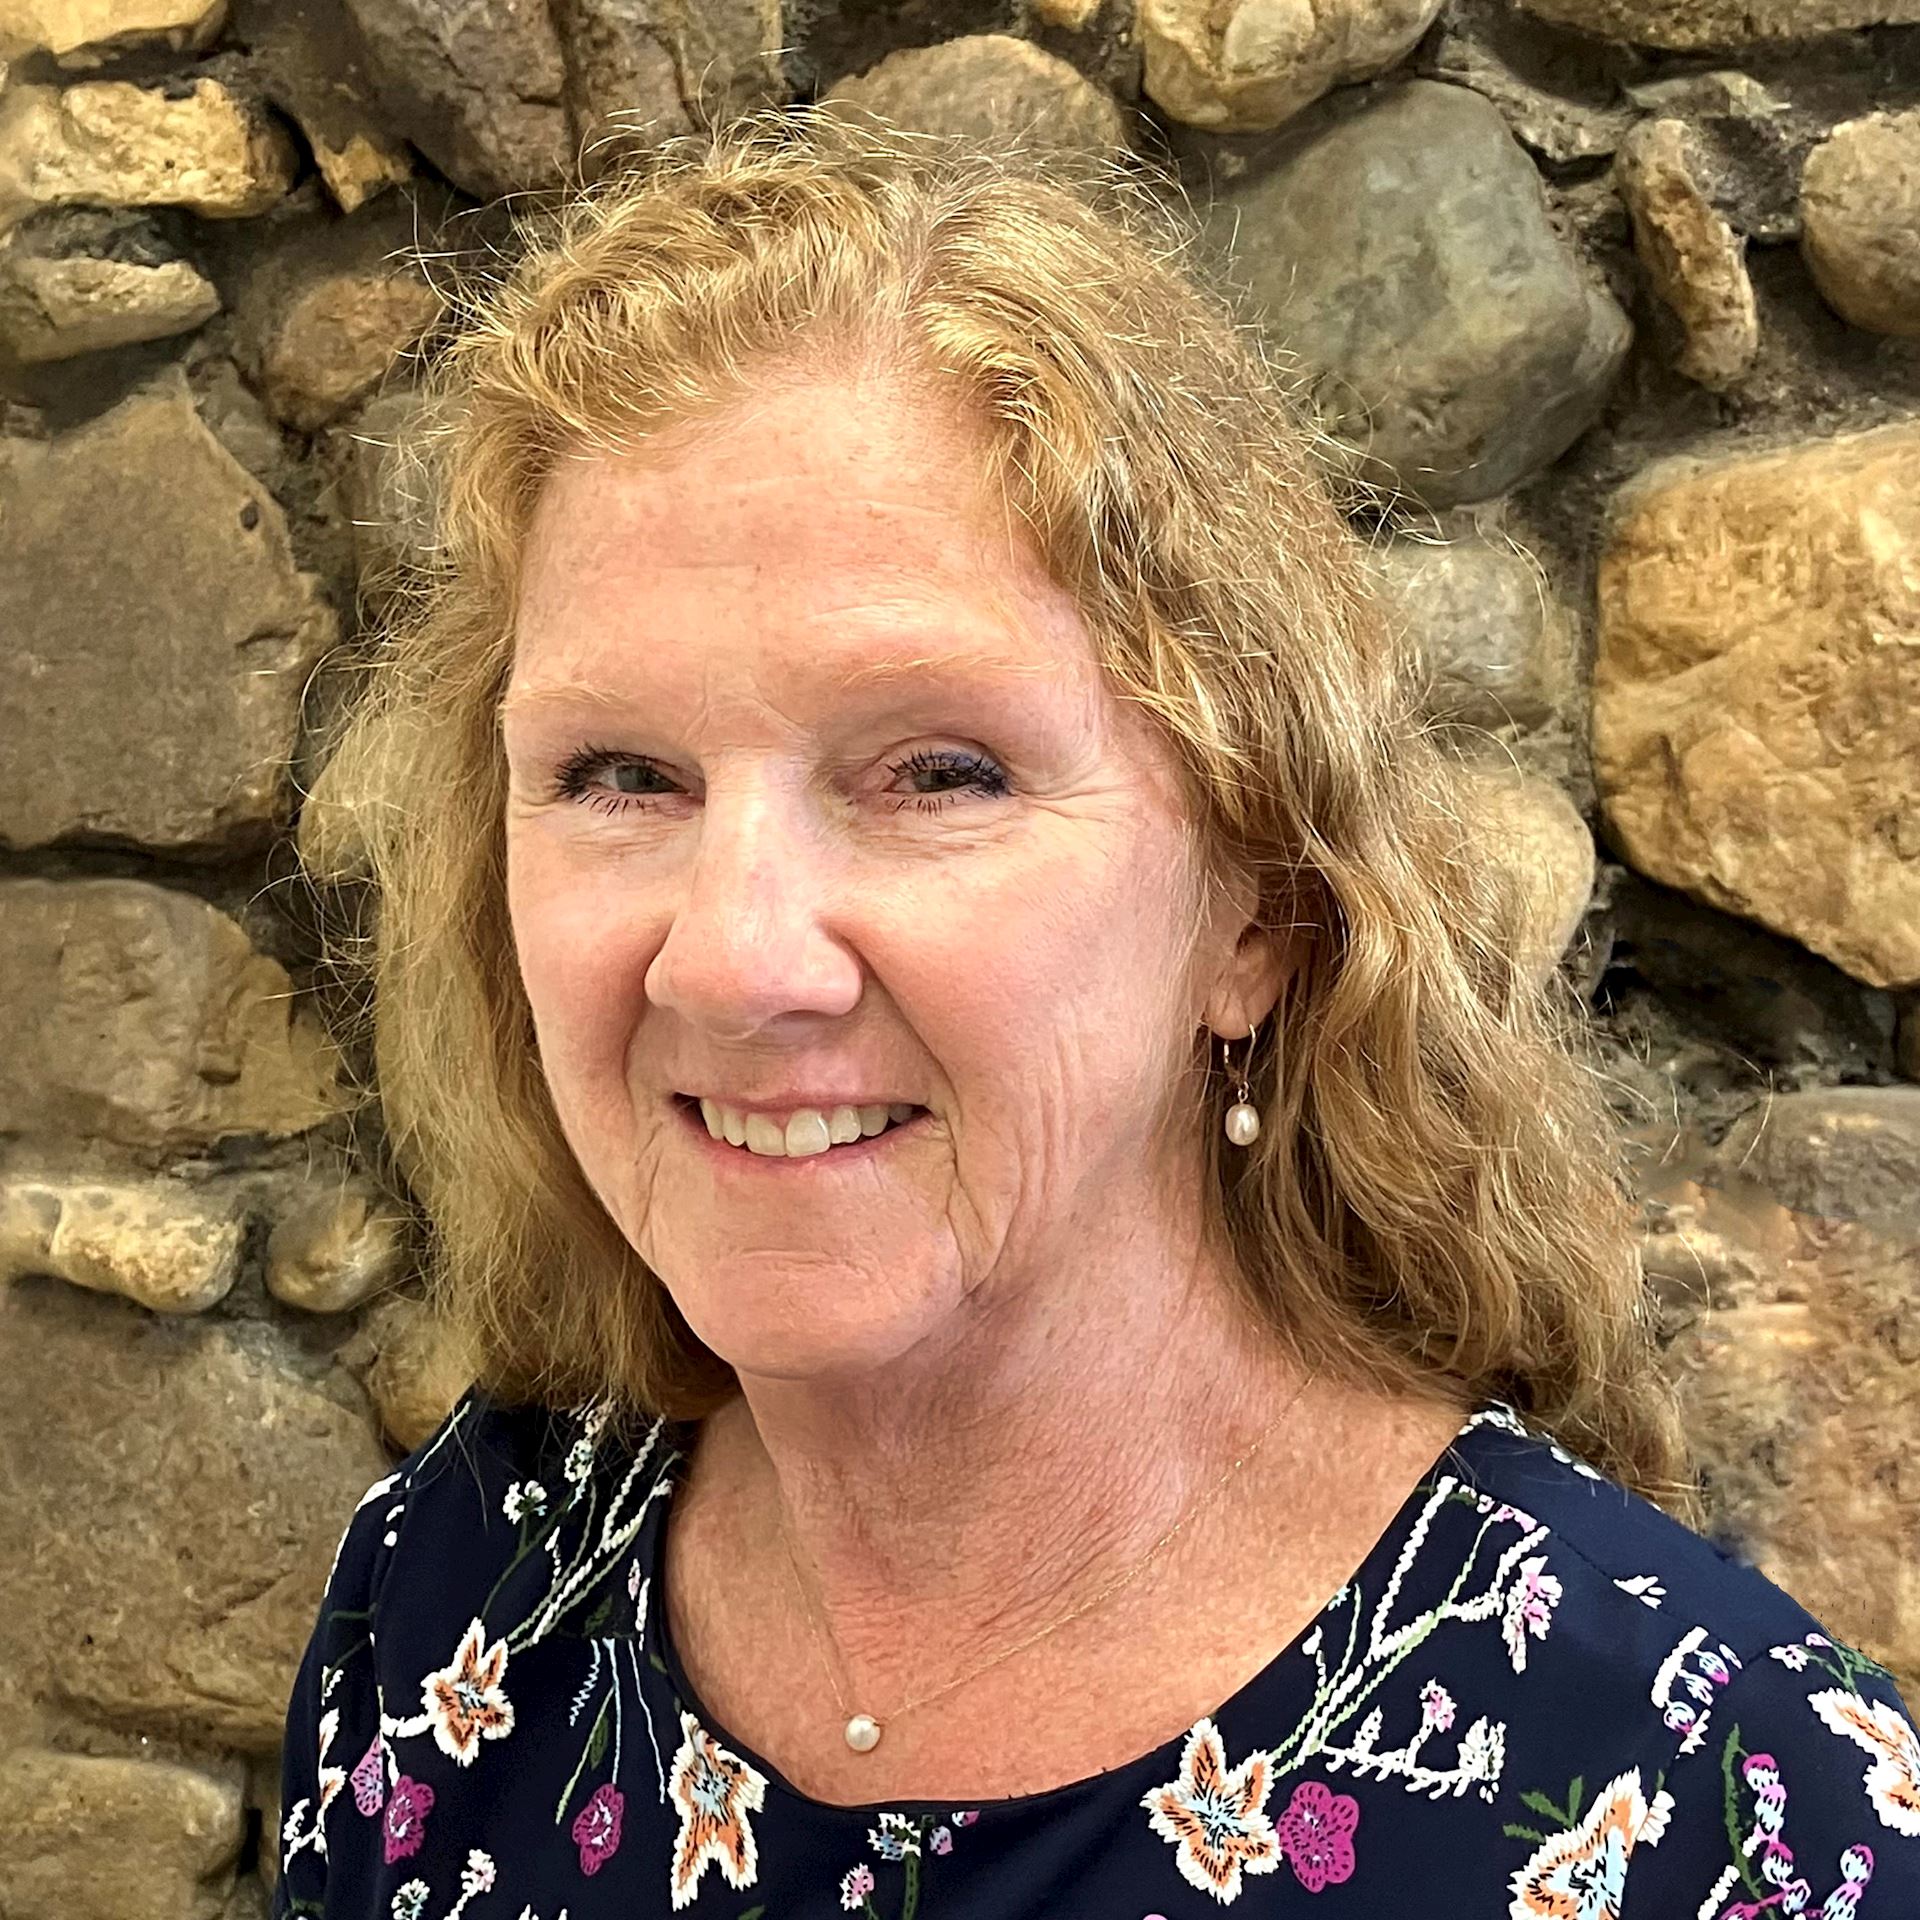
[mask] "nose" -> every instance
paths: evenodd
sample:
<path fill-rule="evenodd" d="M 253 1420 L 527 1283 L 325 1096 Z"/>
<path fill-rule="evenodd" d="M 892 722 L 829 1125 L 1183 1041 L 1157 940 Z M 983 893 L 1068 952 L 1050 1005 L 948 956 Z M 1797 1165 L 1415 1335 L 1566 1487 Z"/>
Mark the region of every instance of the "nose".
<path fill-rule="evenodd" d="M 766 788 L 720 791 L 710 785 L 668 931 L 644 975 L 648 1000 L 721 1038 L 748 1039 L 792 1016 L 835 1016 L 852 1012 L 862 991 L 862 970 L 856 957 L 828 927 L 825 911 L 838 873 L 827 834 L 797 804 Z"/>

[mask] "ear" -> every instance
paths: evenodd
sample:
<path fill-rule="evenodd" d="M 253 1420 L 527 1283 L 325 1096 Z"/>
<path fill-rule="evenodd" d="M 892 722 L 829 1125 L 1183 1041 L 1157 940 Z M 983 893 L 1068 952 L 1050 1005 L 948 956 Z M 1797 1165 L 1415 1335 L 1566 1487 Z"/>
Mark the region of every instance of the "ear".
<path fill-rule="evenodd" d="M 1296 964 L 1296 956 L 1285 938 L 1264 928 L 1253 918 L 1258 902 L 1258 890 L 1249 882 L 1241 881 L 1222 891 L 1216 903 L 1216 951 L 1224 950 L 1224 957 L 1205 995 L 1202 1017 L 1213 1032 L 1225 1039 L 1240 1039 L 1269 1018 L 1278 1002 L 1283 985 Z"/>

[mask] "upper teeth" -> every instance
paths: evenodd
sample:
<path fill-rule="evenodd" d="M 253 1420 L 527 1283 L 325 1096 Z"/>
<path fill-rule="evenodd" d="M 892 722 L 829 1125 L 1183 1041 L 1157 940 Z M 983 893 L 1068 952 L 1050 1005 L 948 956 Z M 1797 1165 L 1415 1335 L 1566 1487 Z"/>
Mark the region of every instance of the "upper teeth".
<path fill-rule="evenodd" d="M 909 1102 L 888 1105 L 838 1106 L 830 1110 L 803 1108 L 786 1113 L 744 1112 L 704 1097 L 698 1103 L 710 1136 L 761 1155 L 795 1157 L 811 1155 L 882 1132 L 888 1125 L 909 1119 L 917 1109 Z"/>

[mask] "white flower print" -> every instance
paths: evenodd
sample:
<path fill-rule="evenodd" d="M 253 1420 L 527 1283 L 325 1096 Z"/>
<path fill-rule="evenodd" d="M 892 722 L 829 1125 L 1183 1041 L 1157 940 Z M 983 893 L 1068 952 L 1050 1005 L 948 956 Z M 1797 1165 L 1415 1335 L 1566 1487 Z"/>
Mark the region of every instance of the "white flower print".
<path fill-rule="evenodd" d="M 876 1882 L 872 1870 L 862 1862 L 844 1875 L 840 1884 L 841 1905 L 844 1910 L 858 1911 L 875 1888 Z"/>
<path fill-rule="evenodd" d="M 514 1728 L 514 1710 L 502 1684 L 508 1661 L 508 1648 L 503 1638 L 488 1645 L 482 1620 L 472 1620 L 449 1666 L 428 1674 L 422 1684 L 423 1716 L 388 1728 L 390 1734 L 410 1734 L 430 1729 L 439 1748 L 460 1766 L 471 1765 L 481 1740 L 504 1739 Z"/>
<path fill-rule="evenodd" d="M 1882 1701 L 1868 1701 L 1850 1688 L 1833 1688 L 1809 1696 L 1809 1703 L 1831 1731 L 1853 1741 L 1873 1757 L 1863 1776 L 1867 1797 L 1883 1825 L 1910 1837 L 1920 1837 L 1920 1736 L 1911 1722 Z"/>
<path fill-rule="evenodd" d="M 1244 1874 L 1272 1873 L 1279 1864 L 1281 1851 L 1274 1824 L 1264 1809 L 1275 1778 L 1271 1758 L 1264 1752 L 1255 1752 L 1229 1770 L 1222 1739 L 1210 1717 L 1201 1719 L 1188 1734 L 1177 1779 L 1148 1792 L 1140 1803 L 1149 1811 L 1152 1830 L 1175 1847 L 1176 1868 L 1187 1882 L 1225 1906 L 1240 1897 Z"/>
<path fill-rule="evenodd" d="M 736 1892 L 753 1886 L 758 1874 L 758 1845 L 748 1813 L 761 1811 L 767 1782 L 764 1776 L 705 1732 L 691 1713 L 681 1715 L 683 1739 L 671 1768 L 667 1794 L 680 1813 L 680 1826 L 670 1870 L 671 1904 L 676 1912 L 694 1901 L 707 1865 L 713 1863 Z"/>
<path fill-rule="evenodd" d="M 502 1506 L 506 1519 L 517 1524 L 528 1512 L 536 1516 L 545 1512 L 548 1497 L 544 1488 L 538 1481 L 528 1480 L 510 1485 L 503 1499 Z"/>
<path fill-rule="evenodd" d="M 1522 1562 L 1508 1596 L 1502 1620 L 1502 1632 L 1514 1673 L 1525 1671 L 1527 1635 L 1544 1640 L 1549 1629 L 1553 1613 L 1561 1597 L 1562 1587 L 1558 1577 L 1545 1572 L 1546 1556 L 1537 1554 Z"/>

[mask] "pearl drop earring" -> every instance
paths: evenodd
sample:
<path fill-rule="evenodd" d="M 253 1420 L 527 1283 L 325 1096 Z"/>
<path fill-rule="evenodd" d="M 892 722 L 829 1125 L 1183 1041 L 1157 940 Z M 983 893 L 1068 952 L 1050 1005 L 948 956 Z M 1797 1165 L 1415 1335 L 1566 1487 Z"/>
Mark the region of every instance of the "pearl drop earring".
<path fill-rule="evenodd" d="M 1227 1109 L 1224 1119 L 1224 1131 L 1231 1144 L 1244 1148 L 1250 1146 L 1258 1137 L 1261 1127 L 1261 1118 L 1257 1108 L 1251 1102 L 1251 1092 L 1247 1077 L 1258 1027 L 1253 1023 L 1246 1038 L 1247 1050 L 1244 1064 L 1236 1080 L 1234 1103 Z M 1231 1074 L 1227 1040 L 1221 1038 L 1223 1069 Z"/>

